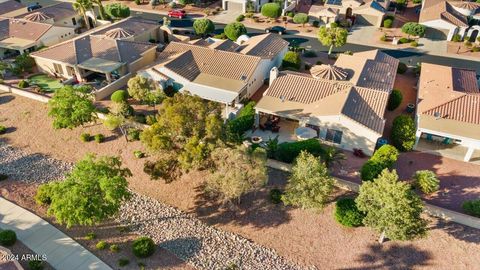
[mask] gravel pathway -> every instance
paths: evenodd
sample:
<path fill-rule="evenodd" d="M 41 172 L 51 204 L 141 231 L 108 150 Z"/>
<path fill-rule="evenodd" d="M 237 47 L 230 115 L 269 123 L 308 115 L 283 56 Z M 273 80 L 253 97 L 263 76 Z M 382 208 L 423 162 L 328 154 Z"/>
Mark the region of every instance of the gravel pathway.
<path fill-rule="evenodd" d="M 167 249 L 178 257 L 197 268 L 210 270 L 219 269 L 223 270 L 234 264 L 238 267 L 231 269 L 274 270 L 305 269 L 277 255 L 275 251 L 256 244 L 236 234 L 220 230 L 206 224 L 191 214 L 187 214 L 177 209 L 149 197 L 134 193 L 132 199 L 123 205 L 117 220 L 122 224 L 130 226 L 132 232 L 149 236 L 163 248 Z M 72 164 L 53 159 L 41 154 L 28 154 L 19 149 L 8 145 L 0 140 L 0 174 L 7 174 L 12 179 L 33 183 L 34 182 L 41 183 L 60 178 L 71 169 Z"/>

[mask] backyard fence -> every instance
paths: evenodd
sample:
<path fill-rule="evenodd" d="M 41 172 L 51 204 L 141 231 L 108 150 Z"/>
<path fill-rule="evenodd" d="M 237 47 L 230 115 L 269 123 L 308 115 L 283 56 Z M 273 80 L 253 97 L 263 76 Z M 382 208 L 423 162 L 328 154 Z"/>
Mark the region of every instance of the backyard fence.
<path fill-rule="evenodd" d="M 34 93 L 30 91 L 26 90 L 22 90 L 22 89 L 11 86 L 0 84 L 0 91 L 12 93 L 21 96 L 38 101 L 42 102 L 43 103 L 48 103 L 50 97 L 49 97 L 45 95 Z"/>

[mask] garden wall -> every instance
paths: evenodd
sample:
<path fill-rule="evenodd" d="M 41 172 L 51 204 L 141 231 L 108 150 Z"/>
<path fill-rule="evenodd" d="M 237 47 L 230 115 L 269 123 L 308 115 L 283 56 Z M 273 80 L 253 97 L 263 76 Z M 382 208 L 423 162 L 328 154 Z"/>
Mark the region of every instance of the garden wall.
<path fill-rule="evenodd" d="M 445 220 L 455 222 L 467 226 L 478 229 L 480 229 L 480 218 L 478 218 L 461 213 L 453 211 L 429 204 L 425 203 L 425 212 L 432 216 L 434 216 Z M 336 186 L 340 188 L 356 192 L 358 192 L 360 186 L 359 184 L 344 180 L 334 177 L 336 181 Z M 287 172 L 291 172 L 292 165 L 275 160 L 269 158 L 266 165 L 269 167 Z"/>
<path fill-rule="evenodd" d="M 127 73 L 127 74 L 117 80 L 98 90 L 94 93 L 96 102 L 97 101 L 102 100 L 110 95 L 115 91 L 126 85 L 127 85 L 128 80 L 134 75 L 131 73 Z"/>
<path fill-rule="evenodd" d="M 14 87 L 2 84 L 0 84 L 0 91 L 12 93 L 21 96 L 28 98 L 45 103 L 49 103 L 48 102 L 50 98 L 48 96 L 31 92 L 26 90 L 24 90 Z"/>

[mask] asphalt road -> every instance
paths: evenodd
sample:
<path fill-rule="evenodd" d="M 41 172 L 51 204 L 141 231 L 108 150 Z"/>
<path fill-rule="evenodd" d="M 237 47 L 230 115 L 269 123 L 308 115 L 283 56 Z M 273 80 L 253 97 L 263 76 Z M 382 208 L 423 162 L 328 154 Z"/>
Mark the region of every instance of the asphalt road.
<path fill-rule="evenodd" d="M 480 74 L 480 61 L 459 59 L 450 57 L 431 55 L 419 52 L 415 52 L 399 49 L 400 50 L 390 49 L 380 49 L 382 51 L 392 56 L 409 65 L 417 65 L 415 64 L 425 62 L 462 68 L 474 69 Z M 292 34 L 294 35 L 285 35 L 282 37 L 291 42 L 292 38 L 303 41 L 299 46 L 318 51 L 328 52 L 328 47 L 323 46 L 316 38 L 298 35 Z M 346 51 L 359 52 L 376 49 L 379 49 L 377 47 L 349 43 L 339 48 L 334 48 L 333 52 L 342 52 Z M 132 15 L 140 16 L 147 19 L 156 20 L 160 20 L 165 16 L 157 14 L 144 12 L 138 13 L 132 11 Z M 250 28 L 247 28 L 248 34 L 252 35 L 264 33 L 262 30 Z M 221 31 L 225 25 L 223 24 L 216 23 L 216 31 Z M 179 22 L 174 22 L 174 25 L 183 25 Z"/>

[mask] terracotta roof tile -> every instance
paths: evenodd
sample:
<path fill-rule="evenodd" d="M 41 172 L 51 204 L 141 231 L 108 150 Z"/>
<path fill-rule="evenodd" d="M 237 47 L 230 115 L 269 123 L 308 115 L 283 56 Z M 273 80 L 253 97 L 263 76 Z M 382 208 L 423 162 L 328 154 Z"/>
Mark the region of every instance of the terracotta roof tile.
<path fill-rule="evenodd" d="M 441 19 L 456 26 L 463 27 L 468 27 L 467 18 L 455 10 L 451 4 L 444 0 L 424 0 L 423 8 L 421 10 L 419 20 L 420 23 L 434 20 Z"/>
<path fill-rule="evenodd" d="M 253 56 L 258 56 L 264 58 L 271 59 L 276 56 L 283 50 L 288 47 L 289 43 L 285 40 L 275 34 L 269 33 L 270 34 L 265 34 L 252 37 L 247 41 L 241 45 L 241 49 L 240 53 Z"/>
<path fill-rule="evenodd" d="M 25 8 L 25 5 L 17 1 L 13 0 L 9 0 L 0 3 L 0 15 L 1 15 L 20 9 Z"/>
<path fill-rule="evenodd" d="M 0 40 L 12 37 L 35 41 L 41 38 L 53 25 L 42 23 L 37 22 L 33 22 L 26 20 L 20 19 L 16 19 L 0 18 Z"/>

